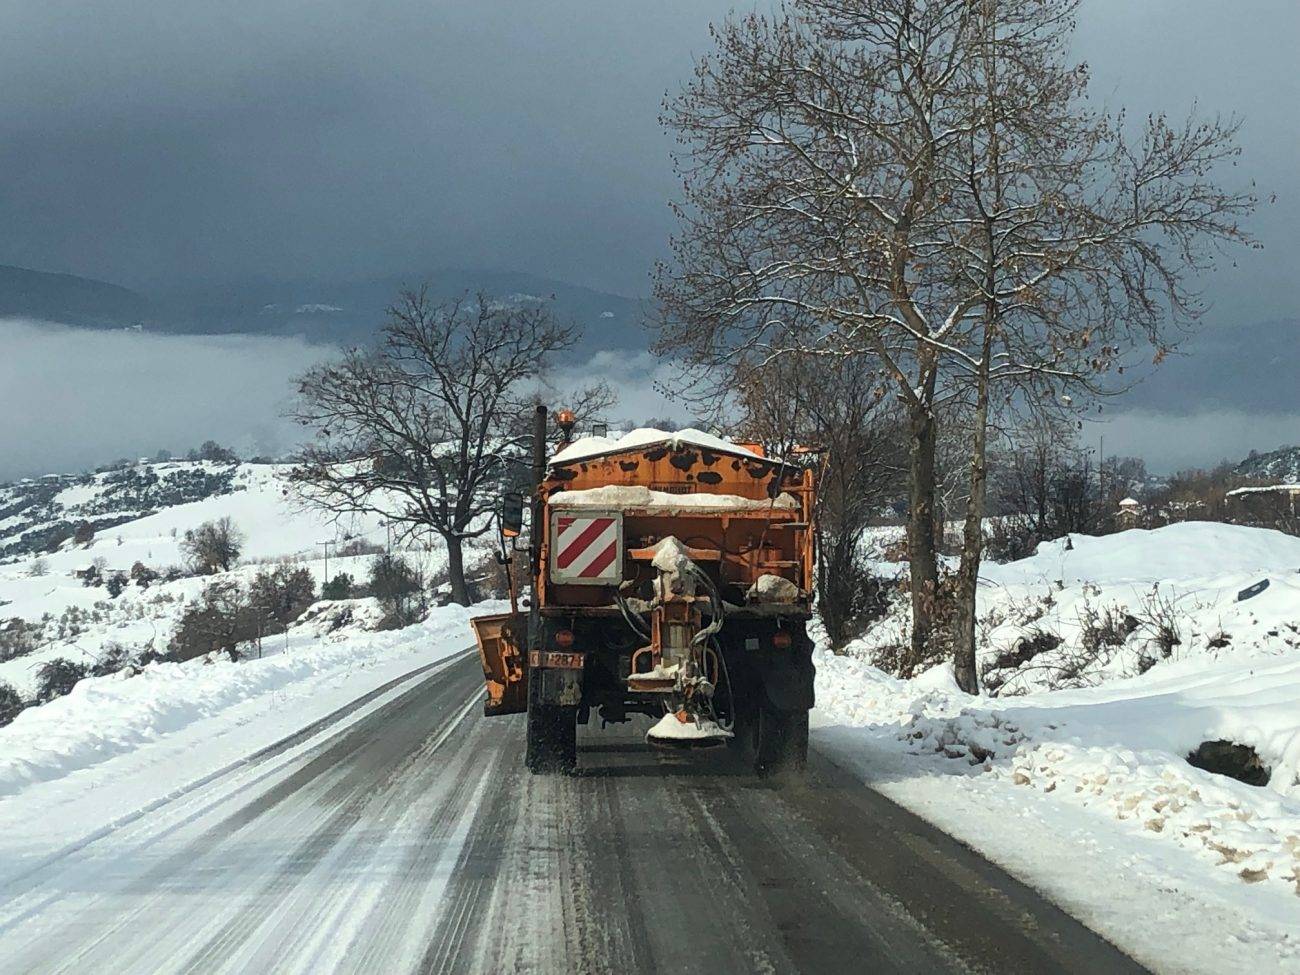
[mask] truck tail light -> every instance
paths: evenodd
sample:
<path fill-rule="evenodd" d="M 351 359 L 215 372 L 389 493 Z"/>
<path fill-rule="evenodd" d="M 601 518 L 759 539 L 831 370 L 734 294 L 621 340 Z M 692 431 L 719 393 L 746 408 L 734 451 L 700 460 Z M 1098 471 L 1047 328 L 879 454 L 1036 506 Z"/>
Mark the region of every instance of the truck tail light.
<path fill-rule="evenodd" d="M 781 630 L 777 630 L 772 637 L 772 644 L 775 649 L 782 650 L 788 650 L 792 645 L 792 636 L 789 631 Z"/>
<path fill-rule="evenodd" d="M 571 629 L 561 629 L 554 634 L 554 644 L 561 649 L 570 649 L 574 644 L 575 637 Z"/>

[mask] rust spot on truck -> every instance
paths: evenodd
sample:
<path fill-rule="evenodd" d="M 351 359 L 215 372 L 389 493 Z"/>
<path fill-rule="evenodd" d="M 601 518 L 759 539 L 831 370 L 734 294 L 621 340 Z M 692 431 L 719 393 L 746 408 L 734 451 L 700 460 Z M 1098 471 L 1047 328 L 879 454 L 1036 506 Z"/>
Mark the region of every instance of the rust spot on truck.
<path fill-rule="evenodd" d="M 715 471 L 705 471 L 698 474 L 698 479 L 701 483 L 713 485 L 718 484 L 722 482 L 722 475 Z"/>
<path fill-rule="evenodd" d="M 619 461 L 619 466 L 622 471 L 630 473 L 637 470 L 639 466 L 639 462 L 634 460 Z"/>

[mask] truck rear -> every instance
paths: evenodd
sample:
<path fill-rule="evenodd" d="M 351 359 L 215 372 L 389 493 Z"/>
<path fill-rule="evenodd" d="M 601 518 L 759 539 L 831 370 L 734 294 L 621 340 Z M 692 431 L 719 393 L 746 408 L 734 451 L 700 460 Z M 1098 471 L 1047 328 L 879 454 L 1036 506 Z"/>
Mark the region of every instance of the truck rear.
<path fill-rule="evenodd" d="M 618 440 L 587 438 L 570 444 L 563 418 L 564 439 L 555 455 L 536 454 L 529 534 L 529 591 L 512 613 L 474 620 L 487 686 L 486 715 L 527 713 L 526 763 L 533 772 L 564 772 L 576 765 L 576 724 L 623 722 L 638 713 L 652 718 L 647 743 L 668 748 L 728 744 L 744 754 L 759 774 L 801 771 L 806 760 L 809 710 L 813 703 L 812 643 L 807 634 L 813 588 L 815 487 L 812 470 L 697 432 L 636 431 Z M 521 521 L 507 511 L 501 519 L 505 535 L 519 534 Z M 545 414 L 539 410 L 536 443 L 545 445 Z"/>

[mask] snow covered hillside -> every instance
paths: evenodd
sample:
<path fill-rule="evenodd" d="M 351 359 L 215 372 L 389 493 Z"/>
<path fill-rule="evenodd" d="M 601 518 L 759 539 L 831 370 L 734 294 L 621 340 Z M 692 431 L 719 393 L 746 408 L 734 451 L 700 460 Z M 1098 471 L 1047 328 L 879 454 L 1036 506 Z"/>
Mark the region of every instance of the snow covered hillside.
<path fill-rule="evenodd" d="M 245 481 L 256 477 L 260 465 L 207 462 L 161 462 L 132 464 L 90 474 L 53 474 L 0 486 L 0 559 L 51 551 L 72 537 L 79 525 L 87 524 L 92 531 L 104 531 L 165 507 L 204 500 L 209 497 L 241 489 Z"/>
<path fill-rule="evenodd" d="M 845 656 L 819 652 L 814 740 L 893 798 L 1012 869 L 1144 962 L 1162 970 L 1217 971 L 1258 967 L 1300 972 L 1300 539 L 1269 530 L 1205 523 L 1183 523 L 1159 529 L 1047 542 L 1028 560 L 986 567 L 980 592 L 982 697 L 972 698 L 957 691 L 946 663 L 906 682 L 884 674 L 866 661 L 901 633 L 905 620 L 886 620 Z M 1208 742 L 1240 746 L 1254 785 L 1192 766 L 1187 757 Z"/>
<path fill-rule="evenodd" d="M 365 577 L 369 555 L 338 556 L 351 545 L 375 551 L 387 545 L 386 529 L 377 517 L 333 525 L 321 513 L 301 507 L 286 492 L 284 465 L 181 463 L 151 465 L 146 481 L 157 486 L 151 493 L 122 496 L 120 480 L 97 474 L 90 483 L 62 487 L 49 502 L 59 517 L 84 517 L 94 510 L 113 509 L 115 518 L 129 514 L 135 498 L 147 513 L 96 532 L 87 544 L 65 539 L 56 551 L 16 557 L 0 564 L 0 632 L 17 620 L 27 627 L 36 650 L 6 660 L 0 653 L 0 679 L 30 697 L 41 665 L 58 657 L 91 666 L 114 647 L 164 652 L 181 615 L 209 583 L 225 579 L 245 584 L 259 571 L 281 561 L 309 570 L 317 589 L 327 580 L 324 541 L 330 541 L 329 576 L 345 572 L 358 579 Z M 230 573 L 167 579 L 165 573 L 185 560 L 180 546 L 186 531 L 227 516 L 244 538 L 239 564 Z M 167 486 L 201 478 L 224 485 L 201 499 L 165 505 Z M 105 582 L 116 573 L 128 574 L 137 563 L 163 576 L 144 585 L 132 580 L 115 598 Z M 404 552 L 430 578 L 446 564 L 442 548 Z M 94 585 L 86 585 L 77 573 L 99 566 Z"/>
<path fill-rule="evenodd" d="M 1300 483 L 1300 446 L 1284 446 L 1272 451 L 1261 453 L 1254 452 L 1234 468 L 1234 473 L 1243 476 L 1256 478 L 1273 483 Z"/>

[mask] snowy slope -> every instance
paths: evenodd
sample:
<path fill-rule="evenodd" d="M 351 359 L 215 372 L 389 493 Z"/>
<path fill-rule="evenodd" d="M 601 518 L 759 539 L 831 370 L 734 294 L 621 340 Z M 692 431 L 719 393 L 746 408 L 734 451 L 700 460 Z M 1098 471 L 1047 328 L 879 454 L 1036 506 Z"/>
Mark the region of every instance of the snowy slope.
<path fill-rule="evenodd" d="M 184 609 L 214 577 L 194 577 L 154 583 L 144 590 L 133 584 L 114 600 L 104 586 L 87 587 L 73 574 L 103 559 L 106 577 L 111 571 L 127 571 L 138 561 L 159 572 L 184 561 L 180 545 L 186 531 L 212 520 L 229 517 L 245 539 L 240 563 L 227 577 L 247 582 L 265 563 L 285 559 L 310 570 L 318 587 L 325 581 L 326 563 L 322 540 L 334 542 L 328 562 L 329 576 L 348 571 L 356 579 L 364 578 L 370 557 L 337 558 L 338 547 L 348 539 L 383 546 L 388 541 L 381 518 L 369 517 L 334 523 L 321 513 L 304 507 L 286 490 L 287 465 L 230 465 L 228 490 L 195 501 L 171 505 L 97 533 L 88 546 L 74 545 L 69 539 L 57 552 L 25 556 L 0 564 L 0 622 L 14 618 L 35 622 L 48 614 L 41 648 L 32 654 L 0 662 L 0 678 L 30 697 L 40 665 L 57 656 L 92 664 L 110 644 L 164 650 Z M 88 506 L 104 506 L 105 485 L 99 482 L 62 489 L 61 511 L 84 512 Z M 447 564 L 443 548 L 402 550 L 430 577 Z"/>
<path fill-rule="evenodd" d="M 1156 530 L 1046 543 L 1029 560 L 985 567 L 980 594 L 982 670 L 1005 679 L 998 697 L 969 697 L 957 691 L 947 664 L 904 682 L 867 664 L 873 644 L 897 638 L 901 620 L 888 621 L 846 656 L 819 654 L 814 741 L 895 799 L 1004 864 L 1150 966 L 1174 971 L 1300 970 L 1300 548 L 1300 539 L 1267 530 L 1190 522 Z M 1272 773 L 1267 786 L 1253 786 L 1194 768 L 1185 759 L 1200 743 L 1218 739 L 1252 746 Z M 1005 670 L 990 669 L 1029 633 L 1055 634 L 1061 645 Z M 1153 648 L 1157 633 L 1146 619 L 1156 592 L 1181 640 L 1167 656 Z M 1115 619 L 1143 617 L 1129 633 L 1121 626 L 1114 645 L 1097 644 L 1094 620 L 1107 609 Z M 1238 593 L 1266 578 L 1267 590 L 1239 602 Z"/>

